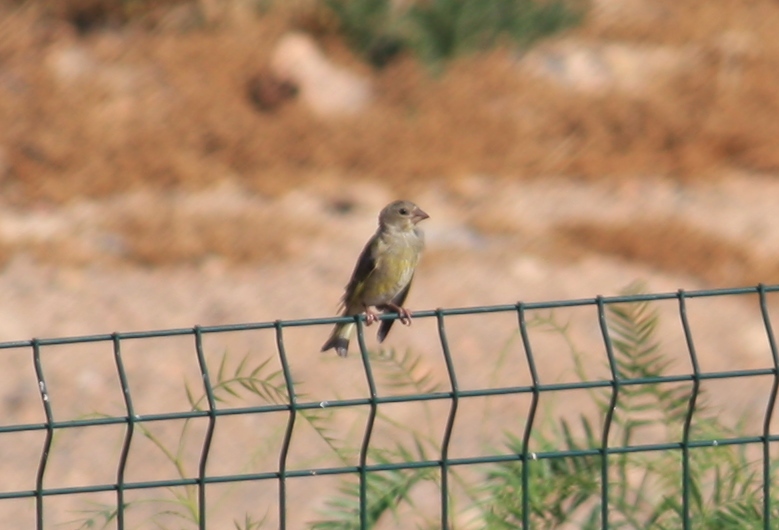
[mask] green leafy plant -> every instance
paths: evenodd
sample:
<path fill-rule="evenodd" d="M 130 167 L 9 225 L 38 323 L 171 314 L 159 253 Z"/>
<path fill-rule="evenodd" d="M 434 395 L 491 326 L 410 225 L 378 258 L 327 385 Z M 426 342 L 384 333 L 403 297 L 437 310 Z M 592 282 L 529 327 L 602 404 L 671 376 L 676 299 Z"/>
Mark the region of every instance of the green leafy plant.
<path fill-rule="evenodd" d="M 421 482 L 435 480 L 435 472 L 429 469 L 398 469 L 367 474 L 366 499 L 366 526 L 371 529 L 385 514 L 395 514 L 399 504 L 404 503 L 414 507 L 414 501 L 410 491 Z M 322 513 L 323 519 L 311 523 L 312 530 L 347 530 L 360 528 L 359 505 L 360 490 L 359 484 L 353 481 L 343 481 L 338 489 L 338 495 L 328 499 Z M 396 462 L 411 462 L 428 459 L 422 444 L 417 441 L 414 451 L 399 443 L 394 450 L 371 450 L 371 458 L 378 464 Z"/>
<path fill-rule="evenodd" d="M 394 8 L 391 0 L 324 0 L 325 5 L 332 11 L 339 23 L 339 29 L 346 39 L 351 48 L 364 57 L 368 62 L 377 67 L 381 67 L 388 63 L 395 55 L 401 51 L 405 44 L 402 37 L 401 18 Z"/>
<path fill-rule="evenodd" d="M 412 490 L 421 483 L 428 482 L 438 485 L 438 470 L 433 468 L 409 468 L 377 472 L 371 472 L 366 475 L 366 528 L 373 528 L 383 517 L 396 517 L 398 508 L 402 503 L 414 508 Z M 398 353 L 394 349 L 377 354 L 372 354 L 371 358 L 379 384 L 403 395 L 427 394 L 441 391 L 441 385 L 435 381 L 420 355 L 409 352 Z M 400 462 L 428 461 L 431 454 L 440 454 L 440 445 L 431 432 L 427 432 L 414 425 L 399 424 L 379 411 L 376 420 L 391 425 L 397 434 L 396 440 L 391 448 L 368 447 L 367 461 L 377 464 Z M 360 528 L 359 505 L 360 494 L 359 483 L 352 479 L 345 479 L 340 484 L 337 495 L 328 499 L 319 519 L 311 523 L 311 528 L 316 530 Z M 426 419 L 425 425 L 432 426 L 432 411 L 425 405 L 423 413 Z M 411 443 L 397 441 L 401 433 L 410 434 Z M 430 528 L 434 528 L 436 523 L 430 522 Z"/>
<path fill-rule="evenodd" d="M 252 400 L 268 404 L 288 403 L 287 389 L 282 371 L 274 368 L 272 356 L 252 364 L 252 358 L 248 353 L 234 366 L 230 367 L 229 356 L 226 352 L 222 355 L 211 386 L 215 401 L 222 404 Z M 199 511 L 197 487 L 192 484 L 181 487 L 167 488 L 170 499 L 157 498 L 126 503 L 122 509 L 126 512 L 140 505 L 155 502 L 163 503 L 166 508 L 153 514 L 148 522 L 158 528 L 167 528 L 162 518 L 171 517 L 197 528 L 199 521 Z M 178 478 L 187 478 L 185 462 L 188 444 L 193 438 L 188 434 L 194 424 L 190 418 L 181 422 L 175 447 L 168 445 L 165 440 L 142 422 L 135 423 L 136 430 L 154 446 L 174 468 Z M 112 525 L 117 516 L 116 506 L 91 503 L 90 507 L 81 511 L 81 517 L 72 522 L 80 525 L 75 528 L 106 528 Z M 202 387 L 199 391 L 185 383 L 184 389 L 191 411 L 205 411 L 208 399 Z M 301 416 L 305 419 L 327 440 L 327 428 L 320 422 L 325 411 L 311 410 L 302 412 Z M 261 528 L 266 517 L 256 521 L 250 514 L 246 514 L 243 522 L 233 522 L 238 530 L 250 530 Z"/>
<path fill-rule="evenodd" d="M 528 516 L 534 527 L 555 528 L 563 524 L 574 524 L 584 530 L 602 528 L 601 516 L 603 455 L 586 455 L 501 464 L 488 474 L 485 487 L 489 501 L 481 506 L 484 521 L 489 528 L 510 529 L 523 527 L 522 495 L 529 495 L 530 512 Z M 681 451 L 618 452 L 608 455 L 608 492 L 609 528 L 638 528 L 681 529 L 684 515 Z M 697 448 L 689 451 L 690 495 L 689 517 L 693 528 L 732 530 L 763 527 L 761 476 L 744 446 L 721 446 L 707 449 Z M 613 420 L 609 447 L 641 446 L 640 429 L 650 425 L 664 429 L 670 439 L 679 441 L 690 403 L 690 385 L 667 386 L 657 381 L 643 384 L 621 385 Z M 609 329 L 619 381 L 652 380 L 665 374 L 670 365 L 657 336 L 659 317 L 647 301 L 607 306 Z M 595 426 L 586 416 L 581 416 L 577 435 L 566 420 L 549 421 L 533 431 L 532 443 L 543 451 L 563 451 L 567 453 L 597 449 L 602 446 L 603 424 Z M 703 395 L 699 395 L 695 416 L 696 427 L 709 439 L 731 438 L 739 434 L 721 423 L 716 413 L 699 404 Z M 588 380 L 574 343 L 567 335 L 567 325 L 558 324 L 551 315 L 534 321 L 534 325 L 565 336 L 577 363 L 577 370 L 582 380 Z M 610 408 L 610 390 L 591 390 L 602 422 Z M 509 437 L 506 443 L 510 451 L 522 454 L 521 440 Z M 522 465 L 528 465 L 528 492 L 522 492 Z M 639 294 L 643 288 L 638 284 L 628 288 L 623 294 Z"/>
<path fill-rule="evenodd" d="M 549 416 L 532 429 L 532 452 L 529 462 L 511 461 L 492 466 L 477 486 L 452 473 L 473 503 L 467 509 L 478 508 L 475 527 L 503 530 L 522 528 L 526 518 L 533 528 L 577 527 L 585 530 L 601 528 L 604 468 L 608 482 L 609 529 L 657 528 L 663 530 L 680 529 L 686 516 L 694 528 L 729 530 L 763 528 L 762 474 L 745 446 L 721 446 L 689 450 L 689 507 L 683 505 L 682 456 L 681 450 L 633 452 L 612 451 L 605 466 L 602 453 L 604 425 L 611 403 L 611 390 L 593 389 L 589 390 L 599 411 L 599 422 L 581 414 L 576 424 Z M 658 337 L 659 315 L 647 301 L 607 306 L 608 327 L 614 354 L 616 375 L 620 381 L 642 380 L 647 383 L 622 385 L 613 415 L 608 447 L 641 447 L 644 427 L 660 428 L 668 439 L 679 441 L 690 404 L 690 385 L 657 382 L 672 365 Z M 411 488 L 423 481 L 436 481 L 434 474 L 402 469 L 391 473 L 368 473 L 366 528 L 373 528 L 383 516 L 395 513 L 403 503 L 413 508 Z M 359 491 L 355 482 L 343 482 L 338 495 L 329 499 L 323 516 L 312 528 L 357 528 Z M 695 411 L 695 427 L 704 439 L 733 438 L 738 432 L 725 426 L 702 402 L 706 395 L 700 392 Z M 583 381 L 591 380 L 582 361 L 583 354 L 570 336 L 568 326 L 558 323 L 553 314 L 533 320 L 530 325 L 563 336 L 575 360 L 578 374 Z M 382 366 L 391 381 L 404 381 L 404 372 L 426 375 L 412 355 L 413 362 L 390 362 Z M 398 445 L 393 461 L 423 461 L 427 455 L 417 439 L 416 452 Z M 504 444 L 509 453 L 521 455 L 525 452 L 521 439 L 507 432 Z M 407 379 L 409 392 L 429 391 L 430 378 L 423 384 Z M 643 290 L 639 284 L 630 287 L 622 294 L 638 294 Z M 527 515 L 524 511 L 523 495 L 528 494 Z M 772 506 L 772 514 L 779 518 L 779 510 Z M 553 456 L 557 451 L 569 456 Z"/>
<path fill-rule="evenodd" d="M 464 53 L 490 49 L 503 40 L 526 46 L 545 36 L 553 34 L 578 23 L 582 17 L 582 11 L 569 1 L 559 0 L 439 0 L 417 1 L 404 8 L 394 6 L 390 0 L 324 0 L 339 21 L 341 31 L 352 48 L 376 66 L 383 66 L 398 52 L 407 49 L 429 64 L 437 65 Z"/>
<path fill-rule="evenodd" d="M 558 0 L 543 2 L 532 0 L 433 0 L 415 3 L 409 12 L 413 25 L 413 36 L 411 44 L 417 54 L 429 63 L 436 63 L 447 60 L 464 53 L 489 49 L 498 44 L 502 39 L 526 46 L 543 37 L 560 31 L 577 23 L 581 17 L 580 13 L 572 8 L 569 3 Z"/>

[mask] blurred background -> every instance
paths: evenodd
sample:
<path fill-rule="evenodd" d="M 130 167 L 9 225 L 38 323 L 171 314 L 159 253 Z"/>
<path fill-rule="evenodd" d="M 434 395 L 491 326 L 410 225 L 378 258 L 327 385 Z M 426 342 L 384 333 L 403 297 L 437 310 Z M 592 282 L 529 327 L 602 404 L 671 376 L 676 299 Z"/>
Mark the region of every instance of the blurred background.
<path fill-rule="evenodd" d="M 413 305 L 422 308 L 614 293 L 634 278 L 657 279 L 656 288 L 746 285 L 777 280 L 779 223 L 773 212 L 779 154 L 779 43 L 773 36 L 779 8 L 772 0 L 673 1 L 657 0 L 528 1 L 272 0 L 6 0 L 0 7 L 0 285 L 7 300 L 0 323 L 1 338 L 330 315 L 364 242 L 374 230 L 378 210 L 393 198 L 410 197 L 428 211 L 429 250 L 419 275 L 425 296 L 412 295 Z M 597 272 L 611 266 L 622 271 L 619 278 Z"/>
<path fill-rule="evenodd" d="M 407 304 L 412 310 L 612 295 L 639 279 L 648 291 L 744 286 L 779 281 L 779 183 L 779 4 L 773 0 L 186 0 L 4 0 L 0 2 L 0 341 L 123 331 L 332 316 L 361 248 L 375 229 L 377 212 L 392 199 L 410 198 L 432 216 L 424 224 L 428 245 Z M 755 368 L 771 361 L 756 303 L 713 300 L 694 313 L 701 351 L 711 369 Z M 68 416 L 95 412 L 116 388 L 109 351 L 95 350 L 81 368 L 52 359 L 52 378 L 60 377 Z M 482 353 L 501 350 L 516 329 L 514 318 L 466 319 L 455 331 L 463 368 L 477 387 L 497 383 Z M 7 356 L 2 413 L 12 422 L 40 421 L 28 358 Z M 318 356 L 327 328 L 302 329 L 288 345 L 302 380 L 316 380 L 323 368 L 340 378 L 346 365 L 359 382 L 359 363 Z M 430 320 L 393 331 L 386 346 L 440 356 L 435 324 Z M 139 370 L 158 369 L 159 385 L 143 387 L 151 403 L 165 402 L 183 361 L 157 362 L 139 352 Z M 720 394 L 736 419 L 753 404 L 756 423 L 763 416 L 755 394 L 730 391 Z M 273 341 L 242 337 L 213 351 L 273 352 Z M 552 382 L 572 371 L 552 351 L 540 361 Z M 578 344 L 599 344 L 597 323 L 589 315 L 583 325 Z M 668 341 L 684 359 L 684 342 L 676 327 Z M 195 363 L 191 351 L 160 345 L 159 351 L 185 351 L 186 363 Z M 32 474 L 15 470 L 24 485 Z M 112 397 L 121 415 L 121 395 Z"/>

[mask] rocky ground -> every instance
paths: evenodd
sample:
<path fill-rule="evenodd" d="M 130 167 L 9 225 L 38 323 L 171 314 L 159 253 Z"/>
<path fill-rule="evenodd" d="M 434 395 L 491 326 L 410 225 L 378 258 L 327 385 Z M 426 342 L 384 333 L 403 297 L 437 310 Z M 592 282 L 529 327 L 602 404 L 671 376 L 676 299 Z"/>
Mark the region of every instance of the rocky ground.
<path fill-rule="evenodd" d="M 512 49 L 459 60 L 435 77 L 407 57 L 379 72 L 362 65 L 326 30 L 304 35 L 298 11 L 247 16 L 237 1 L 209 27 L 189 27 L 193 6 L 170 11 L 153 31 L 131 25 L 85 32 L 31 3 L 2 9 L 0 41 L 0 341 L 331 316 L 356 257 L 372 231 L 379 208 L 396 197 L 410 197 L 427 211 L 428 248 L 408 302 L 414 310 L 609 296 L 640 279 L 650 293 L 778 283 L 777 155 L 779 44 L 772 36 L 779 14 L 774 2 L 644 2 L 614 3 L 600 0 L 584 25 L 521 55 Z M 768 368 L 771 358 L 756 295 L 690 300 L 688 311 L 702 370 Z M 109 343 L 44 348 L 44 366 L 56 420 L 124 412 Z M 528 384 L 513 312 L 447 319 L 455 363 L 464 388 Z M 199 381 L 191 337 L 125 342 L 124 353 L 139 414 L 189 409 L 183 385 Z M 290 329 L 285 340 L 295 377 L 314 400 L 366 395 L 358 355 L 343 360 L 318 353 L 328 329 L 320 326 Z M 123 428 L 93 428 L 60 432 L 47 474 L 47 487 L 113 482 Z M 283 419 L 253 416 L 220 419 L 210 474 L 274 469 Z M 496 399 L 462 406 L 452 456 L 480 455 L 501 430 L 521 431 L 526 399 Z M 4 425 L 44 421 L 28 348 L 1 350 L 0 416 Z M 731 424 L 759 430 L 771 381 L 763 378 L 705 383 L 708 401 Z M 1 435 L 3 491 L 33 489 L 43 432 Z M 272 332 L 238 332 L 208 336 L 205 350 L 214 372 L 226 351 L 231 368 L 247 353 L 252 365 L 274 355 Z M 418 355 L 435 380 L 446 383 L 435 321 L 428 318 L 392 332 L 385 347 Z M 604 376 L 605 355 L 593 306 L 556 311 L 594 376 Z M 538 329 L 532 333 L 543 382 L 576 379 L 569 349 L 558 336 Z M 659 302 L 662 344 L 678 374 L 690 370 L 676 304 Z M 295 525 L 315 518 L 334 482 L 322 479 L 291 488 Z M 140 436 L 128 480 L 173 478 L 177 470 Z M 248 512 L 261 516 L 255 484 L 215 492 L 225 526 Z M 337 464 L 316 435 L 302 428 L 293 448 L 292 467 Z M 46 504 L 52 522 L 73 521 L 85 501 L 112 503 L 112 495 L 52 497 Z M 257 81 L 288 79 L 298 85 L 298 96 L 257 108 Z M 34 512 L 32 502 L 0 501 L 3 528 L 29 528 Z M 575 414 L 590 407 L 577 393 L 549 398 L 549 414 Z M 342 108 L 315 90 L 352 81 L 359 93 Z M 193 427 L 182 454 L 189 475 L 196 471 L 203 425 Z M 339 415 L 334 423 L 345 440 L 359 440 L 362 415 Z M 386 409 L 387 416 L 407 425 L 427 411 L 412 406 Z M 155 426 L 168 445 L 177 443 L 180 424 Z M 446 410 L 433 408 L 430 434 L 439 438 Z M 771 295 L 769 312 L 779 323 L 779 295 Z M 275 484 L 259 494 L 269 507 L 275 500 Z M 385 380 L 380 392 L 395 392 Z"/>

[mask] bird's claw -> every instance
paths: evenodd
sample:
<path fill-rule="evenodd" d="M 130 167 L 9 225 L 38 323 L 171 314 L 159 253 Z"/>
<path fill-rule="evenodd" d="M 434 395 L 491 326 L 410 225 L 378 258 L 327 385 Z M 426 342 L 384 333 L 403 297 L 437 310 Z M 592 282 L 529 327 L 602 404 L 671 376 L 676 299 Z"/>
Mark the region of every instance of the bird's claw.
<path fill-rule="evenodd" d="M 412 315 L 409 310 L 402 307 L 393 308 L 398 312 L 399 318 L 398 318 L 401 323 L 406 326 L 410 326 L 412 322 Z"/>
<path fill-rule="evenodd" d="M 378 315 L 370 310 L 366 310 L 365 313 L 366 317 L 365 318 L 365 324 L 366 326 L 370 326 L 375 322 L 378 320 Z"/>

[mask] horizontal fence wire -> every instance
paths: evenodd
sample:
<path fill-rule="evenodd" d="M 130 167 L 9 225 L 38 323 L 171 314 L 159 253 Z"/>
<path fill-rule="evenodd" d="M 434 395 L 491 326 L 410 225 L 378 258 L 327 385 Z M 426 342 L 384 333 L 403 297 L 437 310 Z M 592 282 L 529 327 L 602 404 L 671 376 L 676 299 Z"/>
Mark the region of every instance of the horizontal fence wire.
<path fill-rule="evenodd" d="M 762 528 L 775 528 L 777 524 L 772 502 L 772 444 L 779 441 L 779 435 L 770 432 L 779 386 L 779 357 L 768 310 L 767 295 L 779 291 L 779 285 L 760 285 L 753 287 L 642 294 L 420 311 L 414 313 L 414 319 L 435 319 L 446 374 L 447 390 L 399 395 L 380 395 L 373 371 L 371 353 L 365 342 L 365 315 L 158 330 L 125 332 L 56 338 L 40 338 L 0 343 L 0 357 L 5 350 L 29 349 L 35 376 L 44 421 L 40 422 L 0 425 L 0 436 L 12 433 L 43 432 L 44 436 L 33 489 L 0 490 L 0 502 L 16 499 L 31 499 L 35 504 L 35 528 L 47 528 L 45 505 L 50 497 L 101 492 L 115 493 L 115 515 L 109 528 L 127 529 L 128 492 L 149 489 L 188 487 L 197 488 L 197 528 L 208 529 L 207 485 L 272 481 L 278 489 L 277 526 L 282 529 L 291 528 L 288 517 L 295 508 L 287 491 L 289 480 L 310 477 L 357 475 L 358 481 L 358 508 L 352 528 L 371 528 L 369 479 L 373 473 L 428 469 L 440 472 L 440 528 L 453 528 L 452 507 L 453 471 L 462 466 L 532 462 L 589 457 L 600 458 L 600 528 L 610 528 L 610 457 L 668 451 L 679 451 L 681 467 L 681 528 L 693 528 L 692 513 L 693 498 L 691 452 L 704 448 L 758 445 L 762 456 Z M 772 362 L 770 367 L 724 371 L 702 371 L 687 313 L 687 302 L 691 299 L 756 295 Z M 621 377 L 607 318 L 607 308 L 618 304 L 675 301 L 691 367 L 688 373 L 627 378 Z M 357 321 L 357 343 L 367 390 L 366 397 L 320 400 L 298 393 L 285 341 L 285 329 Z M 204 350 L 203 339 L 211 334 L 268 330 L 273 333 L 286 395 L 285 402 L 221 409 Z M 128 342 L 169 337 L 191 337 L 205 399 L 202 408 L 164 413 L 138 414 L 130 387 L 123 348 Z M 446 327 L 451 317 L 514 312 L 531 382 L 525 385 L 461 389 Z M 66 420 L 56 420 L 44 370 L 48 347 L 92 343 L 110 343 L 125 414 Z M 605 379 L 564 382 L 541 382 L 526 317 L 529 312 L 589 306 L 595 309 L 610 376 Z M 691 386 L 680 440 L 657 443 L 609 444 L 621 393 L 638 386 L 688 382 Z M 530 399 L 521 438 L 521 450 L 513 454 L 498 453 L 459 458 L 450 455 L 458 412 L 464 398 L 524 395 Z M 765 405 L 761 434 L 699 439 L 690 437 L 703 381 L 771 377 L 772 384 Z M 373 444 L 378 407 L 389 403 L 446 402 L 447 408 L 439 453 L 431 457 L 399 462 L 371 462 L 368 455 Z M 217 475 L 208 472 L 215 430 L 222 417 L 284 412 L 286 420 L 275 470 Z M 67 430 L 110 425 L 125 427 L 115 471 L 116 481 L 67 487 L 45 487 L 45 478 L 56 435 Z M 347 409 L 367 406 L 367 420 L 360 440 L 357 461 L 352 465 L 289 469 L 290 446 L 302 413 L 325 409 Z M 139 426 L 163 421 L 202 419 L 206 424 L 195 477 L 127 481 L 131 449 L 140 437 Z M 531 451 L 531 439 L 540 422 L 537 413 L 542 395 L 571 390 L 595 390 L 607 392 L 609 406 L 598 435 L 601 443 L 595 447 Z M 521 519 L 516 528 L 532 528 L 531 466 L 521 465 Z M 381 314 L 379 320 L 398 318 L 396 314 Z"/>

